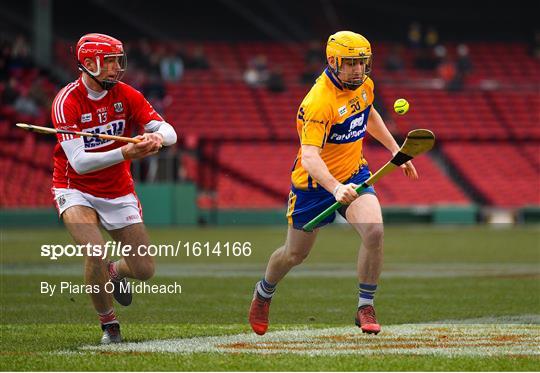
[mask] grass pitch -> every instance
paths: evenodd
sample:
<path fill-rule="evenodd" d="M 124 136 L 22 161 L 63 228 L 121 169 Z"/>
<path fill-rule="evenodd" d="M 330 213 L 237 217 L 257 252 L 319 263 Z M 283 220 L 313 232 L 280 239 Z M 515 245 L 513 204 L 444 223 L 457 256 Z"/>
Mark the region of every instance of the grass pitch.
<path fill-rule="evenodd" d="M 199 242 L 251 242 L 252 252 L 249 257 L 186 256 L 184 251 L 175 257 L 159 258 L 154 284 L 181 283 L 182 294 L 137 294 L 131 307 L 116 306 L 126 344 L 104 348 L 97 346 L 101 333 L 87 294 L 40 295 L 40 281 L 82 283 L 82 258 L 65 258 L 53 261 L 39 256 L 40 245 L 48 243 L 70 243 L 70 238 L 65 230 L 1 230 L 1 341 L 0 368 L 6 370 L 393 370 L 536 370 L 540 361 L 539 315 L 540 311 L 540 232 L 538 227 L 498 229 L 482 227 L 440 228 L 412 226 L 408 227 L 387 227 L 385 238 L 385 264 L 376 299 L 377 313 L 384 330 L 377 336 L 363 335 L 352 325 L 358 293 L 354 269 L 359 240 L 353 231 L 337 227 L 323 229 L 308 260 L 289 274 L 279 285 L 272 307 L 270 332 L 262 338 L 252 335 L 246 318 L 254 283 L 262 276 L 268 256 L 284 240 L 285 228 L 151 229 L 150 234 L 154 243 Z M 465 351 L 474 353 L 458 353 L 461 342 Z"/>

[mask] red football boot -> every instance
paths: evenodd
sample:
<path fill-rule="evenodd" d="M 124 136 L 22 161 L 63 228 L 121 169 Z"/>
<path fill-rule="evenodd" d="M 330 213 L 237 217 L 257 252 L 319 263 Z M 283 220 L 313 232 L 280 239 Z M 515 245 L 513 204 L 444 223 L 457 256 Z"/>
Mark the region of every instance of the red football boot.
<path fill-rule="evenodd" d="M 375 311 L 373 306 L 369 305 L 364 305 L 359 308 L 356 315 L 355 324 L 364 332 L 362 333 L 377 334 L 380 332 L 381 328 L 376 319 Z"/>
<path fill-rule="evenodd" d="M 251 305 L 249 313 L 249 321 L 252 328 L 255 333 L 259 335 L 264 335 L 268 329 L 269 319 L 268 321 L 270 302 L 271 304 L 271 299 L 266 299 L 258 295 L 256 289 L 254 295 Z"/>

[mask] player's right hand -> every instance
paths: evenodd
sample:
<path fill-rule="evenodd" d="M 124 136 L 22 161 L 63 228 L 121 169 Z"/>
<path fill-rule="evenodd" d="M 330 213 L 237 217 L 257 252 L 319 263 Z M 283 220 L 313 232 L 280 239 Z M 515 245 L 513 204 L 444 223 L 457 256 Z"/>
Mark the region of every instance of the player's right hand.
<path fill-rule="evenodd" d="M 125 159 L 129 159 L 133 160 L 143 158 L 150 155 L 156 154 L 159 150 L 155 145 L 153 141 L 147 139 L 140 135 L 135 137 L 136 138 L 142 140 L 142 141 L 136 144 L 132 143 L 128 143 L 128 144 L 122 147 L 122 153 Z"/>
<path fill-rule="evenodd" d="M 358 187 L 356 184 L 350 183 L 345 185 L 343 184 L 339 185 L 334 195 L 337 201 L 343 205 L 348 205 L 354 201 L 358 196 L 358 194 L 355 189 Z"/>

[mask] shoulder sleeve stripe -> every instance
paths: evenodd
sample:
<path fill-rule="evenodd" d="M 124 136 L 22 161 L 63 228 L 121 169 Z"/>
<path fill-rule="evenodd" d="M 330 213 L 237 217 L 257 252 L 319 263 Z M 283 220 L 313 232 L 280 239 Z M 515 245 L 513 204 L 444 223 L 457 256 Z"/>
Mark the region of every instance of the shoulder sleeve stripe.
<path fill-rule="evenodd" d="M 60 122 L 59 112 L 58 105 L 61 101 L 64 96 L 66 92 L 74 83 L 70 83 L 61 90 L 55 99 L 53 103 L 53 109 L 56 121 L 59 122 Z"/>
<path fill-rule="evenodd" d="M 65 117 L 63 107 L 65 101 L 69 95 L 74 89 L 78 87 L 79 83 L 78 82 L 76 83 L 72 83 L 65 87 L 63 92 L 62 93 L 57 99 L 54 105 L 55 117 L 57 121 L 57 123 L 65 123 Z"/>
<path fill-rule="evenodd" d="M 57 105 L 59 101 L 61 101 L 62 98 L 66 90 L 72 83 L 70 83 L 70 84 L 60 90 L 53 102 L 52 107 L 54 115 L 56 122 L 59 122 L 58 112 Z"/>
<path fill-rule="evenodd" d="M 53 107 L 56 121 L 59 123 L 61 122 L 60 112 L 60 108 L 59 105 L 62 100 L 65 96 L 67 92 L 74 84 L 75 83 L 70 83 L 65 87 L 63 88 L 55 100 Z"/>

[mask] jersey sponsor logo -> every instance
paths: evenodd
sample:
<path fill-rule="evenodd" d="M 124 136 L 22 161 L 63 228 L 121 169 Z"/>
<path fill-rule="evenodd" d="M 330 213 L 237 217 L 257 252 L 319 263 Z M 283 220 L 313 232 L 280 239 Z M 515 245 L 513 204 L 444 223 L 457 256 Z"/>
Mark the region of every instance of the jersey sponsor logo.
<path fill-rule="evenodd" d="M 93 121 L 92 120 L 92 113 L 86 113 L 81 115 L 81 123 L 85 123 Z"/>
<path fill-rule="evenodd" d="M 361 127 L 363 124 L 365 116 L 363 112 L 359 117 L 355 119 L 351 122 L 350 131 L 354 130 L 357 127 Z"/>
<path fill-rule="evenodd" d="M 79 53 L 88 53 L 92 52 L 93 53 L 100 54 L 104 53 L 104 50 L 100 49 L 90 48 L 86 48 L 82 47 L 79 51 Z"/>
<path fill-rule="evenodd" d="M 347 109 L 346 105 L 345 105 L 338 108 L 338 112 L 340 116 L 342 116 L 346 114 L 347 113 Z"/>
<path fill-rule="evenodd" d="M 126 221 L 135 221 L 140 219 L 140 216 L 136 214 L 134 215 L 130 215 L 126 217 Z"/>
<path fill-rule="evenodd" d="M 62 126 L 57 127 L 59 128 L 57 129 L 62 130 L 72 131 L 77 129 L 77 125 L 66 125 Z"/>
<path fill-rule="evenodd" d="M 341 144 L 346 143 L 354 142 L 364 137 L 365 135 L 369 113 L 371 106 L 370 106 L 363 111 L 347 118 L 344 122 L 333 125 L 327 140 L 327 143 Z"/>
<path fill-rule="evenodd" d="M 358 95 L 357 97 L 356 95 L 355 97 L 350 100 L 349 100 L 348 104 L 351 105 L 355 104 L 359 99 Z"/>
<path fill-rule="evenodd" d="M 313 123 L 325 125 L 326 123 L 325 121 L 316 119 L 308 119 L 308 120 L 304 122 L 307 123 Z"/>
<path fill-rule="evenodd" d="M 123 106 L 122 102 L 117 102 L 113 104 L 115 112 L 117 113 L 121 113 L 123 110 Z"/>
<path fill-rule="evenodd" d="M 122 136 L 124 132 L 125 128 L 125 120 L 116 120 L 102 125 L 91 128 L 84 129 L 83 131 L 88 133 L 97 134 L 102 134 L 118 136 Z M 104 146 L 108 145 L 114 141 L 96 138 L 88 137 L 84 137 L 85 149 L 93 149 L 100 148 Z"/>

